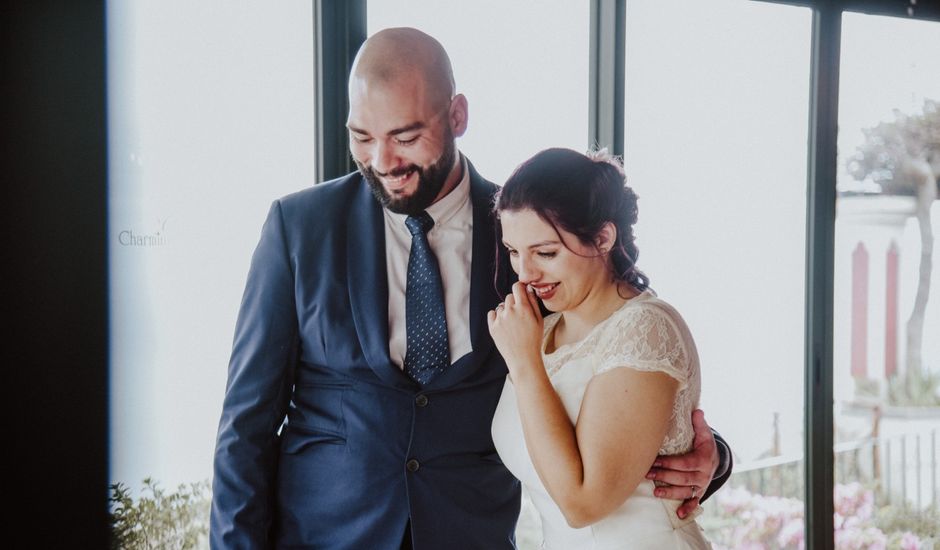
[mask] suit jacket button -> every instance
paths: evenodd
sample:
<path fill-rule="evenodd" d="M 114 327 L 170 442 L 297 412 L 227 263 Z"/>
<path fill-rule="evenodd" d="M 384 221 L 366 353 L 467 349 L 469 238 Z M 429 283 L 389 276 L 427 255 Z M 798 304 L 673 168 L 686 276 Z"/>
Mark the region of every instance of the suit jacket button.
<path fill-rule="evenodd" d="M 413 473 L 418 471 L 420 467 L 420 465 L 418 461 L 414 459 L 409 459 L 406 464 L 406 467 L 408 471 Z"/>
<path fill-rule="evenodd" d="M 415 402 L 418 407 L 424 407 L 428 405 L 429 401 L 429 400 L 426 395 L 422 394 L 417 396 Z"/>

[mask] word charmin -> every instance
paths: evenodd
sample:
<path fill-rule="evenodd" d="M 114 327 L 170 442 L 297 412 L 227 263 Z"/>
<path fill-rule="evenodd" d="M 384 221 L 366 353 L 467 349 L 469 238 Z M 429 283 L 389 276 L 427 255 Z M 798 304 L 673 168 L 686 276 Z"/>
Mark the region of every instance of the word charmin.
<path fill-rule="evenodd" d="M 167 244 L 167 239 L 165 231 L 166 221 L 161 224 L 159 229 L 152 233 L 146 234 L 138 234 L 131 230 L 123 230 L 118 235 L 118 242 L 124 246 L 151 247 L 163 246 Z"/>

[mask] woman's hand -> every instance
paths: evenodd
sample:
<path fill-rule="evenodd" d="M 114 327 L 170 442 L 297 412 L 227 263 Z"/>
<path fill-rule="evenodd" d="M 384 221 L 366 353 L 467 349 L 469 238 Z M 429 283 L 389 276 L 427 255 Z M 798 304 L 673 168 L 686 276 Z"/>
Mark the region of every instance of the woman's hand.
<path fill-rule="evenodd" d="M 495 310 L 490 310 L 487 315 L 489 331 L 496 345 L 503 357 L 511 374 L 516 374 L 528 366 L 541 366 L 540 351 L 543 334 L 543 323 L 537 299 L 534 292 L 526 285 L 517 281 L 512 288 L 512 294 L 507 295 L 504 301 L 497 306 Z"/>

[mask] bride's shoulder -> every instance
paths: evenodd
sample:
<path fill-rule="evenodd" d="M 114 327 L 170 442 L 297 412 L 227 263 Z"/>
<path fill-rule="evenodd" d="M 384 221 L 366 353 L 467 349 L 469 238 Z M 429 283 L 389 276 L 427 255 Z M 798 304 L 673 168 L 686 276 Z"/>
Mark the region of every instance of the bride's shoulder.
<path fill-rule="evenodd" d="M 661 318 L 670 318 L 679 315 L 674 307 L 651 291 L 650 289 L 642 292 L 638 295 L 626 301 L 623 306 L 616 310 L 611 317 L 618 324 L 631 323 L 635 323 L 641 320 L 645 320 L 652 321 Z"/>
<path fill-rule="evenodd" d="M 691 338 L 689 328 L 677 309 L 651 291 L 645 291 L 638 296 L 630 300 L 615 313 L 601 338 L 608 341 L 629 342 L 639 340 L 648 341 L 651 337 L 660 345 L 674 345 L 683 343 Z"/>

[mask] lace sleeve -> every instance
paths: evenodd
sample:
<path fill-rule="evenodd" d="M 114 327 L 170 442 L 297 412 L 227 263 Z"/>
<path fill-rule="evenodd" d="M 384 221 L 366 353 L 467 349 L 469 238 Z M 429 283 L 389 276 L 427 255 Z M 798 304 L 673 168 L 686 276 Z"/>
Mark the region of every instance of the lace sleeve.
<path fill-rule="evenodd" d="M 674 320 L 665 309 L 653 304 L 643 304 L 636 307 L 627 308 L 606 327 L 595 350 L 598 358 L 595 374 L 600 374 L 616 368 L 625 367 L 647 372 L 663 372 L 675 378 L 680 384 L 679 391 L 684 390 L 689 383 L 690 371 L 689 355 L 682 337 L 683 332 L 677 327 Z"/>

